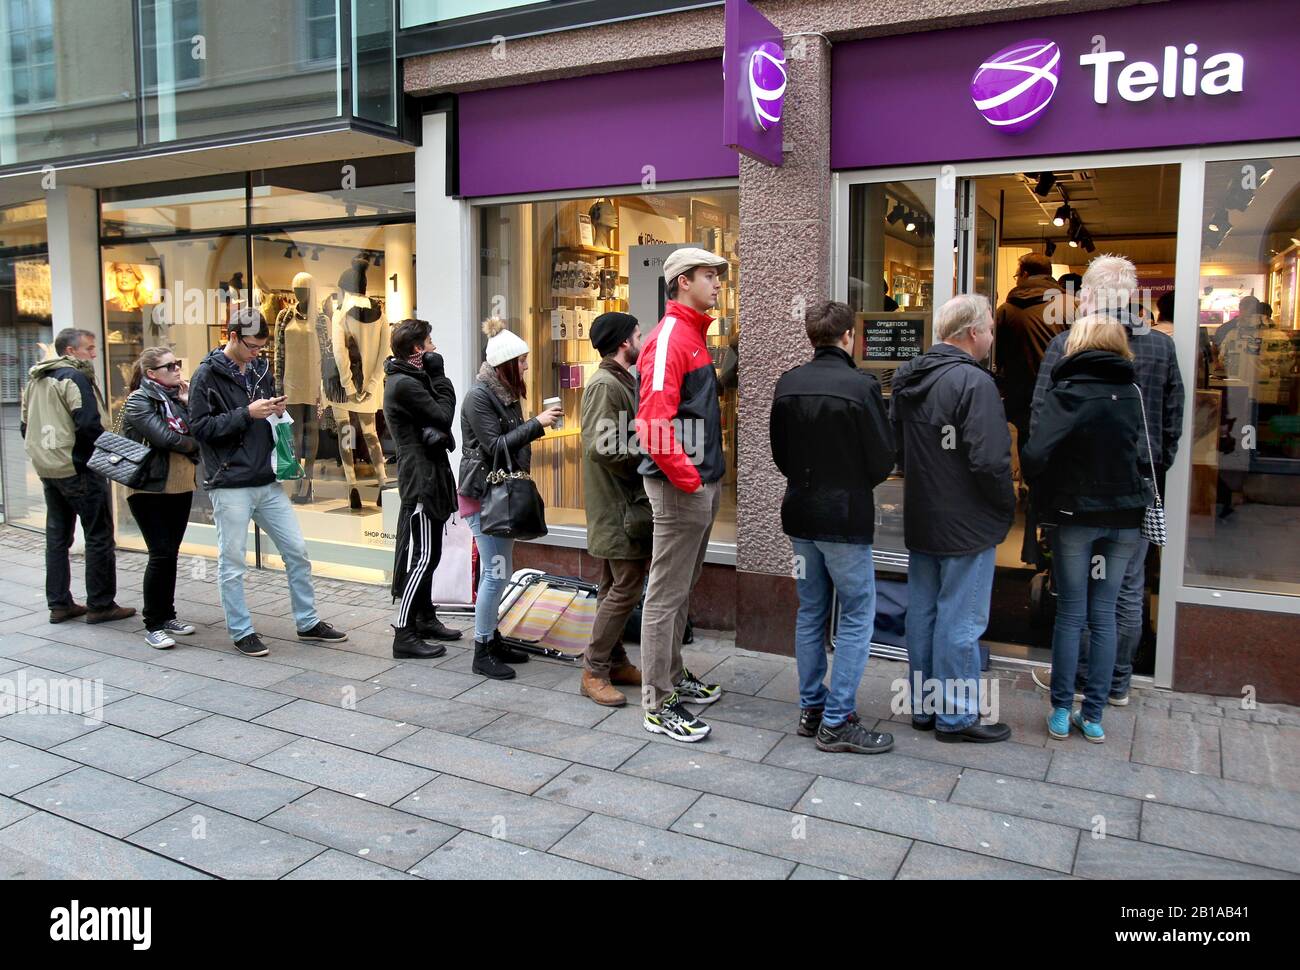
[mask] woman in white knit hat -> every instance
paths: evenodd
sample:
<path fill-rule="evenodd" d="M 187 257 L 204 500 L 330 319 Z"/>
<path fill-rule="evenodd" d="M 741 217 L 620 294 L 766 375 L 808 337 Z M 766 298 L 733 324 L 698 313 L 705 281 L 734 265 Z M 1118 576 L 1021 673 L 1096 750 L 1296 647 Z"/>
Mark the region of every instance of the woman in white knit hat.
<path fill-rule="evenodd" d="M 513 540 L 483 534 L 480 525 L 481 504 L 487 490 L 486 475 L 492 468 L 492 456 L 502 437 L 515 467 L 526 472 L 531 468 L 531 442 L 544 434 L 562 414 L 557 406 L 524 421 L 521 402 L 527 393 L 525 378 L 530 347 L 498 318 L 485 320 L 482 330 L 487 337 L 486 359 L 462 405 L 461 424 L 463 447 L 459 478 L 459 510 L 470 526 L 480 553 L 481 577 L 475 611 L 475 637 L 473 671 L 494 679 L 512 679 L 516 674 L 507 664 L 526 662 L 528 655 L 505 644 L 497 630 L 497 613 L 506 584 L 513 573 Z"/>

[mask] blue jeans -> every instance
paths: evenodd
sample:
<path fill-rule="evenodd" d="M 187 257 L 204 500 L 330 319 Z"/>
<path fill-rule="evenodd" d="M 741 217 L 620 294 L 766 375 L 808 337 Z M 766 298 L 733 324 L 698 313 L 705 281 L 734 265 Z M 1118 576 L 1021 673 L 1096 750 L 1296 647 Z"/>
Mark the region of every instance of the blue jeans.
<path fill-rule="evenodd" d="M 1052 650 L 1051 707 L 1071 709 L 1083 627 L 1087 625 L 1089 632 L 1089 662 L 1082 709 L 1085 720 L 1101 722 L 1116 663 L 1116 605 L 1128 566 L 1140 542 L 1138 529 L 1062 525 L 1052 531 L 1053 568 L 1057 591 L 1057 604 Z"/>
<path fill-rule="evenodd" d="M 1139 537 L 1137 546 L 1124 574 L 1116 603 L 1116 653 L 1110 691 L 1112 697 L 1126 696 L 1130 691 L 1134 656 L 1144 633 L 1143 612 L 1145 592 L 1145 564 L 1150 542 Z M 1079 663 L 1075 679 L 1077 692 L 1081 692 L 1087 679 L 1089 654 L 1088 639 L 1086 634 L 1081 638 Z"/>
<path fill-rule="evenodd" d="M 254 521 L 273 540 L 277 552 L 284 562 L 296 628 L 300 632 L 312 629 L 320 621 L 315 609 L 310 563 L 304 540 L 292 505 L 279 483 L 275 482 L 263 486 L 239 488 L 216 488 L 208 492 L 213 511 L 219 547 L 218 574 L 221 601 L 228 631 L 235 642 L 255 632 L 245 599 L 243 578 L 246 571 L 245 556 L 249 521 Z"/>
<path fill-rule="evenodd" d="M 979 641 L 988 624 L 991 593 L 996 562 L 995 546 L 981 552 L 962 556 L 938 556 L 913 552 L 909 553 L 906 637 L 914 719 L 926 719 L 931 713 L 922 709 L 922 700 L 928 692 L 937 698 L 936 728 L 943 731 L 959 731 L 978 722 L 981 663 Z M 923 691 L 915 690 L 919 679 Z"/>
<path fill-rule="evenodd" d="M 475 606 L 475 638 L 481 640 L 491 639 L 496 631 L 500 603 L 513 572 L 513 540 L 482 534 L 479 513 L 473 513 L 464 518 L 470 527 L 479 551 L 481 574 Z"/>
<path fill-rule="evenodd" d="M 801 708 L 824 708 L 823 722 L 832 727 L 840 725 L 854 712 L 856 695 L 869 656 L 875 616 L 875 586 L 871 544 L 791 539 L 801 566 L 797 580 L 799 606 L 796 621 L 796 655 L 800 685 Z M 829 691 L 824 682 L 828 667 L 824 636 L 830 612 L 832 592 L 838 594 L 840 611 Z"/>

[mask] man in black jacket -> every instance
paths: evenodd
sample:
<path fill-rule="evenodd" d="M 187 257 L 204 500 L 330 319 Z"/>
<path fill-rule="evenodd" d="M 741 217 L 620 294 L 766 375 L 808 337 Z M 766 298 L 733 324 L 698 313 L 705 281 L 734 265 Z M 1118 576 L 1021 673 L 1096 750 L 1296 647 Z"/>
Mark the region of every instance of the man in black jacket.
<path fill-rule="evenodd" d="M 792 539 L 799 601 L 795 644 L 800 683 L 801 707 L 798 734 L 816 737 L 816 746 L 823 751 L 873 754 L 892 749 L 893 735 L 868 731 L 854 716 L 856 695 L 869 655 L 874 624 L 875 590 L 872 552 L 875 518 L 873 489 L 887 477 L 894 461 L 893 440 L 878 380 L 857 367 L 850 353 L 856 332 L 854 314 L 846 304 L 831 301 L 808 311 L 805 323 L 814 351 L 813 361 L 784 373 L 778 381 L 770 415 L 770 439 L 774 461 L 788 481 L 781 509 L 783 531 Z M 827 672 L 825 636 L 833 592 L 839 597 L 840 615 L 830 689 L 823 683 Z"/>
<path fill-rule="evenodd" d="M 272 460 L 275 434 L 267 417 L 285 413 L 285 398 L 276 396 L 270 371 L 261 353 L 270 339 L 266 321 L 256 309 L 244 308 L 233 312 L 226 327 L 227 345 L 211 352 L 197 368 L 190 384 L 191 431 L 200 444 L 205 474 L 203 485 L 211 501 L 219 545 L 218 582 L 228 630 L 239 652 L 247 656 L 265 656 L 269 651 L 255 631 L 244 597 L 243 581 L 249 521 L 254 521 L 269 535 L 284 563 L 299 640 L 334 642 L 346 640 L 347 635 L 319 619 L 315 609 L 310 560 L 292 505 L 277 480 Z"/>
<path fill-rule="evenodd" d="M 436 658 L 447 652 L 442 644 L 426 644 L 424 639 L 457 640 L 462 634 L 439 623 L 431 600 L 433 575 L 441 558 L 443 529 L 456 507 L 455 484 L 447 454 L 456 447 L 451 431 L 456 402 L 454 387 L 445 374 L 443 358 L 435 350 L 427 320 L 405 319 L 394 328 L 389 342 L 393 355 L 385 361 L 384 416 L 397 450 L 399 491 L 401 498 L 391 593 L 399 603 L 394 623 L 394 658 Z"/>
<path fill-rule="evenodd" d="M 904 475 L 904 533 L 909 556 L 907 630 L 913 728 L 936 731 L 938 740 L 988 742 L 1007 740 L 1011 730 L 1004 724 L 980 725 L 980 638 L 987 626 L 997 546 L 1007 535 L 1014 515 L 1015 501 L 1010 472 L 1010 438 L 1005 413 L 992 375 L 981 366 L 993 342 L 993 320 L 988 301 L 980 295 L 960 295 L 946 302 L 936 314 L 932 349 L 900 366 L 892 382 L 893 419 Z"/>

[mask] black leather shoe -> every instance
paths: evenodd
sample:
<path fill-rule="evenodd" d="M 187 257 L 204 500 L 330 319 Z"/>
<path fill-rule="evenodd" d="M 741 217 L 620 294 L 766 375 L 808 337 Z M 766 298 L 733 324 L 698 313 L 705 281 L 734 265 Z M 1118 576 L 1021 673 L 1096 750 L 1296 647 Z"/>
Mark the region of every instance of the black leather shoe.
<path fill-rule="evenodd" d="M 393 654 L 394 658 L 405 659 L 429 659 L 441 657 L 446 654 L 446 647 L 441 644 L 429 644 L 422 640 L 413 624 L 400 628 L 394 627 Z"/>
<path fill-rule="evenodd" d="M 516 674 L 514 670 L 494 657 L 492 653 L 492 640 L 476 640 L 474 642 L 474 654 L 472 665 L 473 672 L 495 680 L 507 680 L 515 678 Z"/>
<path fill-rule="evenodd" d="M 462 631 L 447 626 L 440 621 L 435 612 L 417 618 L 416 624 L 419 636 L 425 639 L 434 639 L 444 641 L 453 641 L 461 639 Z"/>
<path fill-rule="evenodd" d="M 824 712 L 824 708 L 817 708 L 801 709 L 797 729 L 797 735 L 804 737 L 814 737 L 821 725 Z"/>
<path fill-rule="evenodd" d="M 925 718 L 919 718 L 913 717 L 911 720 L 911 726 L 914 730 L 921 731 L 931 731 L 935 729 L 935 720 L 933 717 Z"/>
<path fill-rule="evenodd" d="M 490 641 L 492 656 L 499 661 L 509 664 L 520 664 L 529 661 L 529 655 L 525 652 L 506 644 L 498 631 L 494 631 L 492 640 Z"/>
<path fill-rule="evenodd" d="M 941 742 L 954 743 L 962 742 L 985 743 L 994 743 L 1008 740 L 1012 734 L 1009 726 L 1001 722 L 993 724 L 983 724 L 975 723 L 959 731 L 951 732 L 935 729 L 935 735 L 937 740 Z"/>

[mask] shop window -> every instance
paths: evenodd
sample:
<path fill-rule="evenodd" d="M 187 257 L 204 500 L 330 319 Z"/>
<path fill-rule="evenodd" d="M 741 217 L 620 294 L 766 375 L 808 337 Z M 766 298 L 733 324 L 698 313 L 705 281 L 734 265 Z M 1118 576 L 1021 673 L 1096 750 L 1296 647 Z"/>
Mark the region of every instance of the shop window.
<path fill-rule="evenodd" d="M 733 189 L 707 191 L 603 197 L 479 207 L 477 211 L 479 294 L 479 317 L 499 316 L 530 345 L 525 416 L 537 413 L 544 398 L 560 397 L 565 413 L 564 425 L 533 444 L 532 474 L 546 503 L 548 524 L 585 526 L 580 449 L 582 388 L 600 360 L 588 337 L 591 321 L 605 311 L 621 310 L 637 316 L 644 337 L 654 329 L 663 311 L 662 257 L 681 245 L 700 246 L 731 260 L 708 339 L 719 380 L 726 472 L 721 510 L 713 534 L 715 541 L 735 543 L 736 432 L 739 322 L 738 195 Z M 484 339 L 479 332 L 477 360 L 483 360 Z"/>
<path fill-rule="evenodd" d="M 413 215 L 415 210 L 414 154 L 405 154 L 254 171 L 251 178 L 252 220 L 256 225 L 273 225 L 320 220 L 391 218 Z"/>
<path fill-rule="evenodd" d="M 1182 445 L 1191 450 L 1188 534 L 1184 581 L 1189 585 L 1300 595 L 1300 552 L 1293 537 L 1300 531 L 1300 207 L 1300 158 L 1274 157 L 1210 163 L 1206 166 L 1200 287 L 1196 299 L 1197 346 L 1192 437 Z"/>
<path fill-rule="evenodd" d="M 246 221 L 246 202 L 245 179 L 242 174 L 236 174 L 104 189 L 100 193 L 101 236 L 110 238 L 198 232 L 226 229 L 242 229 Z"/>

